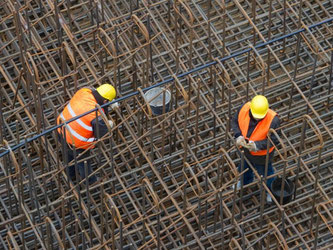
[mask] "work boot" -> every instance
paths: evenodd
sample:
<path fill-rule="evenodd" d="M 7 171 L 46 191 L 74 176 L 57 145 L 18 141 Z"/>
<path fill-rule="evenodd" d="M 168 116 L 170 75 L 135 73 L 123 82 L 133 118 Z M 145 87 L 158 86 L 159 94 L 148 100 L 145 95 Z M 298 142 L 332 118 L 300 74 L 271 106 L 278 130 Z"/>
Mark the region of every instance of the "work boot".
<path fill-rule="evenodd" d="M 237 189 L 238 191 L 241 187 L 241 181 L 238 181 L 237 184 L 236 188 L 237 186 Z M 235 187 L 235 183 L 233 186 L 233 190 Z"/>
<path fill-rule="evenodd" d="M 270 194 L 268 193 L 267 192 L 266 199 L 266 200 L 268 204 L 272 203 L 272 198 Z"/>

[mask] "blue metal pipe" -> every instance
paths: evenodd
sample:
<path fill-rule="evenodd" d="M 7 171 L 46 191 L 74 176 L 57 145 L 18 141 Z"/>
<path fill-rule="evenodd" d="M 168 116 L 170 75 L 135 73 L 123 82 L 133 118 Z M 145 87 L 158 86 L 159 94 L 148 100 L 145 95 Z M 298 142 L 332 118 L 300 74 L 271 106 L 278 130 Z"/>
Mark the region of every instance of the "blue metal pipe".
<path fill-rule="evenodd" d="M 257 49 L 273 43 L 305 31 L 307 29 L 303 28 L 288 34 L 284 35 L 254 46 L 255 49 Z M 217 61 L 213 61 L 208 63 L 192 69 L 183 73 L 177 75 L 176 78 L 181 78 L 211 66 L 217 64 Z M 28 139 L 27 142 L 29 143 L 39 138 L 52 132 L 57 129 L 62 127 L 65 124 L 63 123 L 48 129 L 43 132 Z M 131 97 L 139 94 L 139 91 L 136 91 L 124 96 L 110 102 L 101 105 L 102 108 L 106 107 L 114 103 L 123 101 Z M 249 52 L 253 49 L 252 48 L 249 48 L 236 52 L 228 56 L 221 58 L 219 62 L 223 62 L 230 59 Z M 144 92 L 156 87 L 162 86 L 173 81 L 175 79 L 169 76 L 169 78 L 149 87 L 142 89 Z M 20 142 L 20 143 L 1 153 L 0 154 L 0 158 L 8 154 L 10 150 L 14 151 L 23 146 L 26 142 Z M 82 114 L 72 118 L 66 121 L 66 125 L 67 124 L 88 114 L 97 111 L 97 108 L 95 108 Z M 332 17 L 318 23 L 308 26 L 309 31 L 314 28 L 333 21 L 333 17 Z"/>

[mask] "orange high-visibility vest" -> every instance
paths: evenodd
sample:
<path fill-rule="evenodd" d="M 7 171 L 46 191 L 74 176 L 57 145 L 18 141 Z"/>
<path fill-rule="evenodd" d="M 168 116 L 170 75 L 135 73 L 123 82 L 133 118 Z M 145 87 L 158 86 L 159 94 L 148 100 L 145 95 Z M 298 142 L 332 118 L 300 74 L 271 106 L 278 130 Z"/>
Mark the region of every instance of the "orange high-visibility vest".
<path fill-rule="evenodd" d="M 78 119 L 67 124 L 67 128 L 63 127 L 63 129 L 66 129 L 66 139 L 67 143 L 81 149 L 93 148 L 94 146 L 92 142 L 95 141 L 93 130 L 91 125 L 91 121 L 96 118 L 96 112 L 92 112 Z M 97 103 L 92 93 L 92 90 L 88 88 L 83 88 L 76 92 L 61 114 L 57 117 L 57 124 L 61 124 L 60 117 L 64 122 L 74 117 L 84 113 L 95 108 Z M 57 130 L 61 135 L 61 128 Z"/>
<path fill-rule="evenodd" d="M 244 104 L 239 113 L 238 119 L 238 123 L 242 134 L 244 138 L 248 139 L 250 141 L 258 141 L 266 139 L 270 128 L 270 126 L 276 114 L 273 110 L 269 109 L 266 115 L 257 125 L 249 138 L 247 136 L 250 120 L 250 102 L 249 102 L 245 104 Z M 252 155 L 257 156 L 261 156 L 266 155 L 267 151 L 266 149 L 264 150 L 259 150 L 255 152 L 250 152 Z M 274 150 L 274 146 L 270 147 L 269 152 L 270 153 Z"/>

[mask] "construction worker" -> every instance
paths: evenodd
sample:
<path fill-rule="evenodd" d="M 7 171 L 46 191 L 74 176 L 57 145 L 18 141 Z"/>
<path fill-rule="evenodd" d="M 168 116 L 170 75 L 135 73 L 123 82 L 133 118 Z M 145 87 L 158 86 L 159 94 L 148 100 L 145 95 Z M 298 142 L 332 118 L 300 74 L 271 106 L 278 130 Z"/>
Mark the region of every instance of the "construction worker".
<path fill-rule="evenodd" d="M 264 176 L 265 170 L 265 164 L 268 140 L 267 135 L 270 128 L 277 129 L 280 125 L 280 121 L 277 113 L 270 109 L 269 108 L 269 104 L 266 97 L 257 94 L 251 101 L 244 104 L 237 112 L 232 121 L 232 127 L 236 140 L 236 145 L 243 148 L 245 156 L 256 169 L 260 175 Z M 249 169 L 244 174 L 244 185 L 251 183 L 253 181 L 254 175 L 252 170 L 246 161 L 244 161 L 244 170 Z M 269 147 L 269 156 L 267 176 L 274 175 L 274 170 L 272 166 L 272 161 L 274 153 L 274 146 Z M 276 146 L 279 142 L 275 135 L 272 133 L 271 138 Z M 273 178 L 270 178 L 266 183 L 270 189 Z M 267 201 L 271 203 L 272 199 L 271 196 L 267 193 Z M 240 188 L 241 183 L 240 180 L 237 184 L 237 188 Z M 238 171 L 241 172 L 241 163 L 238 167 Z"/>
<path fill-rule="evenodd" d="M 94 148 L 93 142 L 107 133 L 108 129 L 106 124 L 100 116 L 96 117 L 96 112 L 92 112 L 72 122 L 68 123 L 66 127 L 59 128 L 58 132 L 61 142 L 66 142 L 68 146 L 66 152 L 68 163 L 74 159 L 74 147 L 77 155 L 82 154 L 79 158 L 86 159 L 90 154 L 90 149 Z M 96 89 L 88 88 L 83 88 L 77 91 L 61 113 L 60 114 L 57 119 L 57 124 L 61 123 L 95 108 L 97 104 L 101 105 L 113 100 L 116 96 L 116 90 L 111 84 L 103 84 Z M 68 168 L 68 174 L 73 182 L 76 178 L 75 165 L 71 164 Z M 85 179 L 85 170 L 83 162 L 78 162 L 77 167 L 79 172 L 79 176 L 83 179 Z M 92 175 L 89 179 L 89 185 L 97 181 L 96 175 Z M 87 158 L 88 174 L 89 176 L 92 172 L 89 160 Z M 111 109 L 118 107 L 118 103 L 111 104 Z M 113 127 L 113 123 L 111 119 L 108 122 L 111 128 Z M 99 132 L 99 137 L 97 134 L 97 125 Z M 107 113 L 107 108 L 104 108 L 104 112 Z M 64 135 L 66 132 L 66 139 Z"/>

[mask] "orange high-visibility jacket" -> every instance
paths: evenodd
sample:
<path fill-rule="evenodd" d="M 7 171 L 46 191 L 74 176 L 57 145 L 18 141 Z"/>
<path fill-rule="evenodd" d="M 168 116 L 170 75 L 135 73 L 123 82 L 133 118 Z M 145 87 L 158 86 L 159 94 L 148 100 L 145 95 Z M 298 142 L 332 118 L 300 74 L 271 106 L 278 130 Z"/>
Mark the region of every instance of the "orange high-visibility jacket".
<path fill-rule="evenodd" d="M 68 126 L 66 130 L 66 139 L 67 143 L 81 149 L 93 148 L 95 146 L 91 143 L 95 140 L 92 126 L 90 122 L 96 118 L 96 112 L 92 112 L 82 117 L 81 118 L 67 124 Z M 61 114 L 57 117 L 57 123 L 60 124 L 61 123 L 60 118 L 64 121 L 66 121 L 74 117 L 84 113 L 95 108 L 97 103 L 92 93 L 92 90 L 88 88 L 83 88 L 76 92 Z M 57 130 L 61 135 L 61 128 Z M 65 129 L 65 127 L 62 128 Z"/>
<path fill-rule="evenodd" d="M 257 125 L 249 138 L 247 136 L 250 120 L 250 102 L 249 102 L 245 104 L 244 104 L 239 113 L 238 118 L 238 123 L 242 134 L 244 138 L 248 139 L 250 141 L 258 141 L 262 140 L 267 139 L 267 135 L 269 131 L 271 123 L 276 115 L 277 114 L 273 110 L 269 109 L 266 115 Z M 264 150 L 259 150 L 255 152 L 250 152 L 252 155 L 257 156 L 261 156 L 266 155 L 267 151 L 266 149 Z M 274 150 L 274 146 L 273 146 L 269 149 L 269 153 L 270 153 Z"/>

